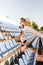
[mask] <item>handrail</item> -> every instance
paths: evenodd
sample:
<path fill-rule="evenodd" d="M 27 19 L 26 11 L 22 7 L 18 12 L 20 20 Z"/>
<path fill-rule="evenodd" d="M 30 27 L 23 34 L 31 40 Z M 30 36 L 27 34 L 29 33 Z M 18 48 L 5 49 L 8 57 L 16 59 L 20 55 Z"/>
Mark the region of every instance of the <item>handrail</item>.
<path fill-rule="evenodd" d="M 42 34 L 31 27 L 28 27 L 31 32 L 32 32 L 37 36 L 43 38 L 43 34 Z"/>

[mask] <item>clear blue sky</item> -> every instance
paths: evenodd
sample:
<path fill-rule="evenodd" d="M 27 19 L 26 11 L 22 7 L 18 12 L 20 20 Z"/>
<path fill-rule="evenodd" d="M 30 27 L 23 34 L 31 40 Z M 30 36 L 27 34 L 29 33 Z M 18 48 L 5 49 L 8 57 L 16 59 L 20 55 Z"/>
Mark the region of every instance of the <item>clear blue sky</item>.
<path fill-rule="evenodd" d="M 43 26 L 43 0 L 0 0 L 0 14 L 2 15 L 11 17 L 11 19 L 13 19 L 18 22 L 21 17 L 27 17 L 25 18 L 29 17 L 30 19 L 30 20 L 34 21 L 32 20 L 36 21 L 36 24 L 37 22 L 39 26 Z"/>

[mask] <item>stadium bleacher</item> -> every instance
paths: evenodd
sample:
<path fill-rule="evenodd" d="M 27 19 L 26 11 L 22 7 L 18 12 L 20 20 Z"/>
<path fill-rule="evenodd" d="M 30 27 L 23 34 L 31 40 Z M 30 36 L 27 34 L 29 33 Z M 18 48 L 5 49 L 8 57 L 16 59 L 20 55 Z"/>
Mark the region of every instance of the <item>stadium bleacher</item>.
<path fill-rule="evenodd" d="M 21 30 L 19 28 L 18 29 L 14 28 L 15 26 L 14 25 L 10 25 L 12 28 L 9 27 L 9 25 L 7 25 L 7 23 L 4 24 L 4 23 L 0 25 L 0 27 L 1 29 L 0 29 L 0 65 L 35 65 L 36 64 L 36 55 L 37 53 L 36 52 L 33 52 L 31 50 L 32 48 L 37 50 L 38 49 L 38 40 L 39 40 L 39 37 L 35 36 L 31 31 L 25 31 L 26 34 L 30 34 L 30 35 L 26 36 L 23 37 L 22 41 L 24 42 L 26 40 L 26 41 L 30 41 L 31 40 L 31 43 L 30 42 L 28 43 L 28 47 L 26 43 L 26 46 L 27 46 L 26 51 L 25 52 L 21 52 L 21 44 L 18 44 L 17 41 L 14 39 L 20 35 L 20 32 Z M 41 41 L 43 41 L 42 38 Z M 30 44 L 31 44 L 31 47 L 30 47 Z M 12 38 L 12 36 L 14 37 Z M 42 43 L 43 44 L 43 42 Z M 5 24 L 6 24 L 6 25 Z"/>

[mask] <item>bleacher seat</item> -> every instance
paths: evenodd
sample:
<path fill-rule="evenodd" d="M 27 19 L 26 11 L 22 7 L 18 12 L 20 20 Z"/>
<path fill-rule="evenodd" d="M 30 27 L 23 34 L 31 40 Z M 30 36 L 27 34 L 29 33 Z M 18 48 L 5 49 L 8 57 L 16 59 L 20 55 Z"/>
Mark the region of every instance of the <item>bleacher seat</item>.
<path fill-rule="evenodd" d="M 8 41 L 6 41 L 5 44 L 7 49 L 11 49 L 11 47 Z"/>
<path fill-rule="evenodd" d="M 26 55 L 27 60 L 29 60 L 29 57 L 26 51 L 25 53 L 25 57 Z"/>
<path fill-rule="evenodd" d="M 4 37 L 0 31 L 0 39 L 4 39 Z"/>
<path fill-rule="evenodd" d="M 10 64 L 13 64 L 14 62 L 13 56 L 11 56 L 10 60 Z"/>
<path fill-rule="evenodd" d="M 8 60 L 7 60 L 4 65 L 10 65 Z"/>
<path fill-rule="evenodd" d="M 12 42 L 15 46 L 15 49 L 21 46 L 22 45 L 18 44 L 17 43 L 13 38 Z"/>
<path fill-rule="evenodd" d="M 31 53 L 30 49 L 25 50 L 27 51 L 28 56 L 31 56 L 32 52 Z"/>
<path fill-rule="evenodd" d="M 32 44 L 33 48 L 37 48 L 38 43 L 37 45 L 38 39 L 38 37 L 36 37 L 36 38 L 33 42 Z"/>
<path fill-rule="evenodd" d="M 22 59 L 23 58 L 19 58 L 19 65 L 25 65 Z"/>
<path fill-rule="evenodd" d="M 12 41 L 14 45 L 18 45 L 14 39 Z"/>
<path fill-rule="evenodd" d="M 27 53 L 29 57 L 35 56 L 36 53 L 33 53 L 27 49 Z"/>
<path fill-rule="evenodd" d="M 25 55 L 23 53 L 22 58 L 24 62 L 24 64 L 28 65 L 27 64 L 28 62 Z"/>
<path fill-rule="evenodd" d="M 6 52 L 7 50 L 4 43 L 0 42 L 0 49 L 1 51 L 0 51 L 0 55 L 4 56 L 8 54 L 8 52 Z M 6 53 L 5 52 L 6 52 Z M 5 53 L 5 54 L 4 53 Z"/>
<path fill-rule="evenodd" d="M 14 47 L 14 45 L 11 40 L 9 40 L 10 46 L 13 47 Z"/>

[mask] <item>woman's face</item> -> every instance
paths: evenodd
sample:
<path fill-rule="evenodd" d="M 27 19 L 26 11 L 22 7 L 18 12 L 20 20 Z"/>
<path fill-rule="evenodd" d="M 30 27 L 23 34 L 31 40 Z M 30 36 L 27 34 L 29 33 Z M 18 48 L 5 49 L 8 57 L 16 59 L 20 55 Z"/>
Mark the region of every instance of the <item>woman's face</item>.
<path fill-rule="evenodd" d="M 22 18 L 21 20 L 20 18 L 21 24 L 23 22 Z"/>
<path fill-rule="evenodd" d="M 24 25 L 24 21 L 22 20 L 20 20 L 22 25 L 23 23 Z"/>

